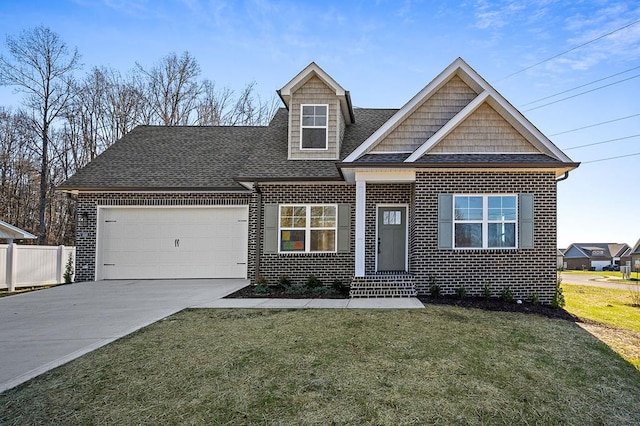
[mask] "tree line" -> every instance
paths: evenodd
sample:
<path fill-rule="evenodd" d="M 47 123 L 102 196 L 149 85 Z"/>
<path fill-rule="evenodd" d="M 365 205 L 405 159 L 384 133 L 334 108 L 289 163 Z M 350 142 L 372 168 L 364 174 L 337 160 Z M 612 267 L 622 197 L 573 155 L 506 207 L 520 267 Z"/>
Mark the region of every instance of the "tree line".
<path fill-rule="evenodd" d="M 0 105 L 0 219 L 38 235 L 38 244 L 72 244 L 74 240 L 75 210 L 73 197 L 54 191 L 57 186 L 138 125 L 217 125 L 242 126 L 267 125 L 278 106 L 277 98 L 260 99 L 253 81 L 237 93 L 227 87 L 218 87 L 213 80 L 202 79 L 199 63 L 189 52 L 168 54 L 148 68 L 136 63 L 126 74 L 109 67 L 97 66 L 82 74 L 81 53 L 71 48 L 49 27 L 39 26 L 22 31 L 19 35 L 6 37 L 5 50 L 0 56 L 0 85 L 12 87 L 21 97 L 20 107 L 16 109 Z"/>

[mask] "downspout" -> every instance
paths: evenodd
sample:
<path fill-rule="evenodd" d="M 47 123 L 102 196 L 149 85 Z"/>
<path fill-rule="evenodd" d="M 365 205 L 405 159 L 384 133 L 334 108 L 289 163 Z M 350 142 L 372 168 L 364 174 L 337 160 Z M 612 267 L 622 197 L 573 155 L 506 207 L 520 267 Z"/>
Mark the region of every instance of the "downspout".
<path fill-rule="evenodd" d="M 557 179 L 556 178 L 556 182 L 559 182 L 567 179 L 569 175 L 569 171 L 565 172 L 563 176 Z"/>
<path fill-rule="evenodd" d="M 258 185 L 257 182 L 254 182 L 254 190 L 256 193 L 256 223 L 255 238 L 256 242 L 254 268 L 255 266 L 254 275 L 254 279 L 253 281 L 257 280 L 260 275 L 260 267 L 261 247 L 262 215 L 262 194 Z"/>

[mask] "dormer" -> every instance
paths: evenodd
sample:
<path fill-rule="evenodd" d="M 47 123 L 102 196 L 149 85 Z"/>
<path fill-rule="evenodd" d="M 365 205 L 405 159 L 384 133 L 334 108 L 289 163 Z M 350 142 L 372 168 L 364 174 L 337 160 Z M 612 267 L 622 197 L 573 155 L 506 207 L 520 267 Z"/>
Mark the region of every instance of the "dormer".
<path fill-rule="evenodd" d="M 354 117 L 349 92 L 344 89 L 330 76 L 316 64 L 312 62 L 282 88 L 278 92 L 288 111 L 288 160 L 339 160 L 345 128 L 354 122 Z"/>

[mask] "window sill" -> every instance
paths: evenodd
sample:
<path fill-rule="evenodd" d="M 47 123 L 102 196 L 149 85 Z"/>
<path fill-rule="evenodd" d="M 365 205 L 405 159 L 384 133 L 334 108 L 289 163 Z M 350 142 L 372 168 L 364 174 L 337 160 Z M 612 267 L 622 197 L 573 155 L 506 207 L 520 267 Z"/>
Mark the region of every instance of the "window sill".
<path fill-rule="evenodd" d="M 284 257 L 333 257 L 337 255 L 337 252 L 278 252 L 277 255 Z"/>

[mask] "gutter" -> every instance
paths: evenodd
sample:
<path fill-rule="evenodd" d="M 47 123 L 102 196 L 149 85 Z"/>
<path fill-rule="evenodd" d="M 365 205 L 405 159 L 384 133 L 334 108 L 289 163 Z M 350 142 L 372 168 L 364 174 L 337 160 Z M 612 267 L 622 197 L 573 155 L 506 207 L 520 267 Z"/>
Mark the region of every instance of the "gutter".
<path fill-rule="evenodd" d="M 556 182 L 559 182 L 565 180 L 569 177 L 569 171 L 565 172 L 563 176 L 559 178 L 556 179 Z"/>

